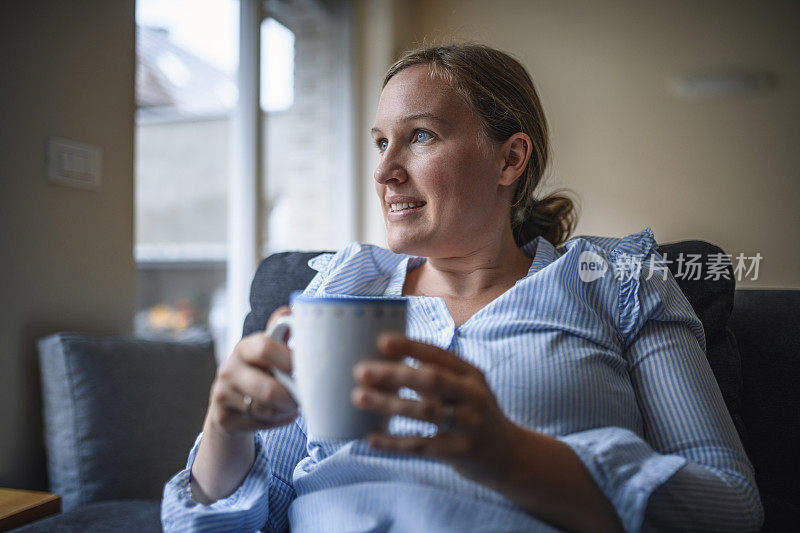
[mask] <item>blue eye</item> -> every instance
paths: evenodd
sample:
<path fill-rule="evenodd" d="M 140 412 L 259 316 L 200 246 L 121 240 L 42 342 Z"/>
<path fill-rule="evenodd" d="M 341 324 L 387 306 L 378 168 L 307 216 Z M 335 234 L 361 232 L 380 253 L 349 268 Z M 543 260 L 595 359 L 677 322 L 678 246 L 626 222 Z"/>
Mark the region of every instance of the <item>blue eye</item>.
<path fill-rule="evenodd" d="M 414 138 L 415 142 L 424 142 L 428 141 L 432 139 L 432 135 L 428 132 L 423 130 L 417 130 L 417 131 Z"/>
<path fill-rule="evenodd" d="M 389 142 L 384 139 L 377 141 L 376 144 L 378 148 L 381 153 L 385 151 L 387 149 L 388 143 Z"/>

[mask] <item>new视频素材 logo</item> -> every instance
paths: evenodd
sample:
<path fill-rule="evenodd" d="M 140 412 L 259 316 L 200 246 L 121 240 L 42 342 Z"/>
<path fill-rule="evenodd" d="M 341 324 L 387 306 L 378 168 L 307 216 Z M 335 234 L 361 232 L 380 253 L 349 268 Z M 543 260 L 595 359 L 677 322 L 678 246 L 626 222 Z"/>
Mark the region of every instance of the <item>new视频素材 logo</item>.
<path fill-rule="evenodd" d="M 584 282 L 592 282 L 604 276 L 608 270 L 608 264 L 605 259 L 596 253 L 589 251 L 583 251 L 579 257 L 579 277 Z"/>
<path fill-rule="evenodd" d="M 679 253 L 677 259 L 671 260 L 667 258 L 667 254 L 662 255 L 652 254 L 645 260 L 638 256 L 620 252 L 613 254 L 610 262 L 594 251 L 583 251 L 579 257 L 579 277 L 584 282 L 592 282 L 604 276 L 608 272 L 619 281 L 642 278 L 648 280 L 656 275 L 665 281 L 670 277 L 687 281 L 694 280 L 709 280 L 716 281 L 722 279 L 730 280 L 735 277 L 736 281 L 742 281 L 742 276 L 746 279 L 752 273 L 751 281 L 757 281 L 759 273 L 759 266 L 763 256 L 758 252 L 749 258 L 742 253 L 738 254 L 734 266 L 732 254 L 716 253 L 704 255 Z M 669 265 L 674 265 L 672 271 Z"/>

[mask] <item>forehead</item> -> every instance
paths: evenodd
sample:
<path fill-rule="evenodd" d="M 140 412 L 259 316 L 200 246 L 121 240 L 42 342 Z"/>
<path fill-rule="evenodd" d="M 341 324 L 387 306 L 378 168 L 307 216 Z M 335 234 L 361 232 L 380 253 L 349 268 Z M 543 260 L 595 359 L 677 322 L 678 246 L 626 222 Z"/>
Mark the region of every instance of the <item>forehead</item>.
<path fill-rule="evenodd" d="M 474 121 L 473 114 L 460 95 L 444 80 L 439 76 L 432 76 L 428 65 L 415 65 L 401 71 L 391 78 L 381 93 L 375 120 L 376 127 L 381 128 L 409 116 L 424 114 L 429 114 L 437 116 L 449 122 Z"/>

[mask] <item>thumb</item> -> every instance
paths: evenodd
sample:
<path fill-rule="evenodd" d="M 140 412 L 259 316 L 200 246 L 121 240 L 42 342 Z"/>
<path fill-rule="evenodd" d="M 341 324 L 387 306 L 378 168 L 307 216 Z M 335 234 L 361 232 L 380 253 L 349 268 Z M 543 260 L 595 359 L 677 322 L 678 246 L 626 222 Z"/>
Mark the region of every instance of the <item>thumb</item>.
<path fill-rule="evenodd" d="M 291 314 L 291 309 L 288 305 L 284 305 L 277 308 L 270 316 L 265 327 L 265 331 L 269 331 L 277 320 L 281 317 L 286 316 Z M 283 340 L 284 343 L 288 342 L 289 336 L 288 330 L 284 335 Z"/>

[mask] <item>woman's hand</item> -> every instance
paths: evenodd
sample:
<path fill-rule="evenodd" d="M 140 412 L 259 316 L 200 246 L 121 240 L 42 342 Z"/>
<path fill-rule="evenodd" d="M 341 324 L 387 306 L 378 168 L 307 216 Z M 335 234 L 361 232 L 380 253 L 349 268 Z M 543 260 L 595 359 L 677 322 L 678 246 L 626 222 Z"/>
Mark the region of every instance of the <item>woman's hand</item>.
<path fill-rule="evenodd" d="M 291 353 L 285 344 L 270 339 L 263 331 L 242 339 L 219 369 L 211 389 L 210 400 L 203 429 L 203 434 L 191 472 L 192 498 L 197 502 L 208 504 L 229 495 L 240 485 L 252 466 L 255 456 L 255 446 L 252 436 L 253 430 L 270 428 L 290 423 L 297 415 L 297 406 L 287 391 L 269 373 L 269 368 L 276 367 L 287 372 L 291 370 Z M 289 314 L 289 307 L 281 307 L 272 314 L 267 325 L 268 329 L 278 317 Z"/>
<path fill-rule="evenodd" d="M 450 463 L 464 475 L 480 482 L 494 484 L 507 476 L 514 467 L 515 437 L 518 428 L 502 412 L 481 371 L 452 353 L 430 345 L 410 340 L 399 334 L 386 334 L 379 337 L 378 346 L 388 360 L 373 360 L 360 363 L 353 369 L 357 386 L 353 391 L 351 399 L 355 406 L 387 415 L 400 415 L 440 425 L 439 432 L 434 437 L 411 436 L 393 436 L 383 432 L 372 433 L 366 438 L 369 445 L 380 449 L 440 458 Z M 417 391 L 421 400 L 403 399 L 396 393 L 401 386 Z M 407 355 L 421 362 L 418 368 L 409 367 L 402 361 Z"/>
<path fill-rule="evenodd" d="M 514 425 L 501 411 L 481 371 L 452 353 L 430 345 L 413 341 L 399 334 L 383 334 L 377 343 L 387 360 L 373 360 L 360 363 L 354 368 L 355 387 L 351 399 L 355 406 L 389 415 L 399 415 L 439 424 L 439 432 L 433 437 L 409 436 L 400 437 L 377 431 L 367 436 L 370 446 L 385 450 L 439 458 L 449 463 L 463 475 L 498 491 L 533 515 L 562 529 L 573 531 L 622 531 L 621 523 L 609 501 L 598 488 L 578 458 L 567 445 L 549 436 Z M 407 387 L 419 393 L 420 400 L 403 399 L 396 394 L 400 387 Z M 401 361 L 407 355 L 421 362 L 419 368 L 410 367 Z"/>
<path fill-rule="evenodd" d="M 247 336 L 238 343 L 231 354 L 220 367 L 212 386 L 206 422 L 207 429 L 212 429 L 229 436 L 258 429 L 267 429 L 289 423 L 297 417 L 297 406 L 287 391 L 270 373 L 270 368 L 274 367 L 287 372 L 291 372 L 291 352 L 285 344 L 271 339 L 263 331 Z M 273 312 L 267 324 L 267 329 L 280 317 L 291 313 L 286 305 Z"/>

